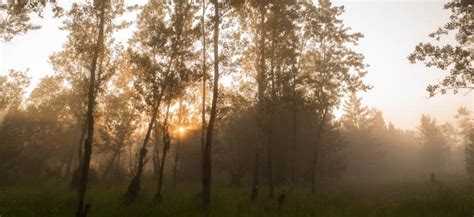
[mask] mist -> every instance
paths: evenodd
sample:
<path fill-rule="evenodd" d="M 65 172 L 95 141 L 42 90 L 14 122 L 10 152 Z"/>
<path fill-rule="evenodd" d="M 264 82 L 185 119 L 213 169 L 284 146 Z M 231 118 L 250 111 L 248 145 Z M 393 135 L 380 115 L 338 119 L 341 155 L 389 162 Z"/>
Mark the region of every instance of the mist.
<path fill-rule="evenodd" d="M 354 216 L 471 216 L 473 208 L 474 149 L 473 46 L 472 28 L 473 2 L 468 0 L 443 2 L 446 19 L 424 37 L 397 42 L 387 35 L 386 41 L 398 56 L 394 65 L 383 56 L 375 57 L 374 52 L 381 49 L 374 38 L 376 34 L 360 20 L 350 18 L 365 5 L 369 15 L 381 5 L 367 2 L 345 8 L 345 1 L 209 1 L 151 1 L 138 3 L 100 0 L 89 2 L 0 2 L 0 44 L 12 52 L 0 66 L 0 216 Z M 417 66 L 411 77 L 402 72 L 391 81 L 373 74 L 385 69 L 391 74 Z M 43 28 L 50 30 L 51 38 L 42 42 L 27 36 Z M 410 16 L 399 21 L 400 25 L 419 12 L 419 4 L 396 3 L 398 8 L 411 8 Z M 19 46 L 28 39 L 38 44 L 27 51 Z M 424 29 L 427 22 L 414 20 L 414 25 Z M 409 27 L 405 33 L 418 35 L 417 28 Z M 36 59 L 35 49 L 41 50 L 42 59 Z M 396 23 L 395 18 L 386 18 L 385 23 Z M 438 1 L 428 7 L 443 6 Z M 54 48 L 59 40 L 62 47 Z M 419 76 L 423 71 L 431 74 Z"/>

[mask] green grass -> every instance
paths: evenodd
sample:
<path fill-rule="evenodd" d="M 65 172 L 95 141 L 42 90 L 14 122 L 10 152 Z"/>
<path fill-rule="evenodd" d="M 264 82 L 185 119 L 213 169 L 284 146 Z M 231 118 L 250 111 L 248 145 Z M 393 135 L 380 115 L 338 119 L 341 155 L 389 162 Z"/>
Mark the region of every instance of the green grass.
<path fill-rule="evenodd" d="M 176 191 L 166 186 L 163 203 L 155 206 L 150 203 L 155 189 L 150 185 L 145 185 L 138 200 L 130 206 L 125 207 L 121 206 L 119 198 L 125 189 L 125 185 L 92 185 L 89 189 L 87 198 L 92 202 L 90 217 L 135 217 L 146 216 L 175 217 L 212 216 L 219 217 L 228 216 L 257 217 L 266 216 L 311 217 L 315 216 L 328 217 L 452 217 L 474 216 L 474 192 L 470 187 L 462 185 L 413 185 L 401 185 L 380 190 L 356 189 L 345 187 L 334 187 L 330 189 L 324 189 L 316 195 L 309 194 L 302 189 L 293 191 L 286 190 L 287 200 L 283 210 L 277 210 L 275 201 L 268 200 L 266 190 L 262 189 L 259 201 L 255 205 L 249 202 L 249 188 L 235 189 L 219 187 L 213 189 L 212 202 L 210 213 L 204 213 L 200 207 L 199 186 L 182 186 Z M 73 216 L 75 209 L 77 194 L 62 183 L 46 184 L 6 186 L 0 187 L 0 217 L 26 216 L 55 217 Z"/>

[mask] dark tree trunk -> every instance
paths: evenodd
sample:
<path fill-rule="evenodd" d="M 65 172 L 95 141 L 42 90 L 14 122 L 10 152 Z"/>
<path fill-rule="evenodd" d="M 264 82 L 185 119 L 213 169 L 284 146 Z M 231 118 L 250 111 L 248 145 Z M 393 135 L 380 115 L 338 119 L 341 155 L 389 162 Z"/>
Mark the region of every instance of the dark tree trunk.
<path fill-rule="evenodd" d="M 154 199 L 154 203 L 160 203 L 162 199 L 162 193 L 163 177 L 163 173 L 165 164 L 165 160 L 167 155 L 168 149 L 163 148 L 163 151 L 161 160 L 160 167 L 158 175 L 157 193 L 155 195 Z M 166 146 L 166 145 L 167 144 L 163 145 Z"/>
<path fill-rule="evenodd" d="M 155 129 L 154 136 L 155 136 L 154 140 L 155 143 L 153 151 L 153 174 L 157 179 L 159 176 L 160 165 L 159 148 L 159 143 L 160 139 L 159 134 L 159 128 L 158 121 L 155 125 Z"/>
<path fill-rule="evenodd" d="M 181 133 L 182 133 L 179 129 L 181 128 L 182 122 L 182 100 L 180 96 L 179 100 L 178 117 L 178 130 L 177 141 L 176 145 L 174 162 L 173 175 L 173 187 L 175 190 L 178 182 L 178 180 L 179 159 L 180 153 L 181 137 Z"/>
<path fill-rule="evenodd" d="M 152 107 L 152 115 L 144 141 L 140 152 L 138 164 L 137 171 L 128 188 L 126 193 L 123 196 L 124 204 L 128 204 L 136 199 L 138 193 L 140 189 L 140 181 L 144 166 L 145 166 L 145 159 L 147 151 L 146 147 L 150 137 L 157 115 L 160 105 L 161 101 L 166 93 L 167 95 L 166 89 L 170 88 L 166 82 L 160 85 L 161 87 L 161 91 L 155 99 L 154 105 Z M 169 61 L 167 64 L 166 69 L 164 75 L 165 78 L 168 78 L 174 61 L 179 50 L 180 45 L 181 41 L 181 36 L 183 29 L 182 29 L 184 25 L 181 25 L 179 30 L 177 34 L 176 40 L 172 42 L 172 50 Z"/>
<path fill-rule="evenodd" d="M 91 204 L 84 205 L 85 196 L 87 188 L 89 172 L 92 149 L 93 136 L 94 128 L 94 109 L 96 93 L 96 71 L 98 59 L 102 50 L 102 47 L 104 39 L 105 11 L 105 7 L 106 1 L 104 0 L 101 5 L 99 23 L 99 32 L 96 47 L 94 52 L 92 61 L 89 81 L 88 96 L 88 100 L 86 120 L 87 126 L 87 136 L 84 143 L 84 152 L 82 164 L 81 169 L 81 174 L 79 183 L 78 206 L 75 215 L 77 217 L 86 217 L 90 208 Z"/>
<path fill-rule="evenodd" d="M 293 69 L 293 74 L 292 95 L 292 144 L 291 165 L 291 182 L 294 186 L 296 179 L 295 181 L 296 171 L 296 143 L 297 119 L 296 112 L 297 114 L 296 97 L 296 69 Z"/>
<path fill-rule="evenodd" d="M 206 102 L 206 83 L 207 79 L 206 64 L 206 41 L 205 20 L 205 11 L 206 7 L 205 0 L 203 0 L 202 3 L 202 20 L 201 18 L 202 26 L 202 39 L 203 43 L 202 64 L 202 80 L 202 103 L 201 124 L 201 176 L 204 177 L 204 152 L 205 140 L 206 122 L 205 118 Z"/>
<path fill-rule="evenodd" d="M 79 184 L 81 168 L 83 159 L 83 149 L 84 139 L 86 135 L 87 131 L 87 122 L 84 122 L 83 124 L 82 122 L 81 133 L 79 140 L 77 144 L 77 167 L 74 171 L 72 175 L 70 183 L 70 187 L 74 188 L 78 188 Z"/>
<path fill-rule="evenodd" d="M 170 138 L 168 128 L 168 123 L 169 109 L 170 105 L 168 102 L 164 123 L 163 121 L 162 136 L 163 150 L 160 167 L 158 175 L 157 187 L 157 191 L 154 198 L 154 203 L 160 203 L 162 199 L 162 193 L 163 173 L 165 164 L 165 160 L 170 146 Z"/>
<path fill-rule="evenodd" d="M 272 121 L 272 112 L 270 112 L 270 115 L 268 129 L 268 144 L 267 151 L 268 175 L 269 193 L 269 197 L 271 200 L 274 196 L 274 192 L 273 173 L 273 161 L 272 163 L 273 158 L 272 139 L 272 131 L 271 127 Z"/>
<path fill-rule="evenodd" d="M 145 160 L 147 152 L 147 144 L 149 140 L 158 112 L 161 101 L 162 95 L 161 93 L 152 108 L 152 114 L 150 122 L 149 121 L 147 132 L 144 139 L 139 155 L 138 165 L 136 173 L 128 187 L 127 191 L 125 193 L 122 198 L 125 205 L 129 204 L 135 200 L 140 190 L 141 175 L 142 175 L 145 164 Z"/>
<path fill-rule="evenodd" d="M 270 70 L 271 80 L 271 99 L 268 106 L 269 110 L 269 118 L 267 126 L 268 138 L 267 152 L 268 168 L 268 175 L 269 193 L 269 197 L 271 200 L 274 196 L 273 170 L 273 143 L 272 139 L 273 133 L 273 127 L 272 129 L 274 114 L 274 110 L 276 95 L 275 85 L 274 56 L 274 49 L 275 37 L 273 36 L 273 32 L 272 30 L 271 52 Z"/>
<path fill-rule="evenodd" d="M 178 172 L 179 162 L 180 146 L 181 140 L 179 135 L 178 135 L 175 152 L 175 155 L 173 169 L 173 188 L 176 189 L 178 181 Z"/>
<path fill-rule="evenodd" d="M 261 148 L 263 143 L 263 130 L 265 111 L 265 83 L 264 85 L 265 77 L 265 36 L 264 31 L 265 13 L 265 9 L 264 5 L 260 5 L 260 39 L 259 46 L 260 54 L 259 62 L 258 66 L 259 66 L 257 78 L 258 88 L 258 107 L 257 122 L 258 132 L 257 145 L 255 155 L 254 167 L 253 176 L 253 180 L 251 196 L 251 202 L 256 202 L 258 196 L 259 184 L 260 157 Z"/>
<path fill-rule="evenodd" d="M 211 153 L 212 149 L 212 141 L 213 131 L 217 114 L 218 87 L 219 77 L 219 54 L 218 50 L 219 34 L 220 16 L 219 18 L 219 5 L 217 0 L 214 5 L 214 11 L 215 15 L 214 20 L 214 72 L 213 93 L 212 100 L 210 117 L 206 133 L 204 152 L 203 160 L 204 164 L 204 171 L 202 179 L 203 189 L 203 205 L 204 209 L 208 210 L 210 203 L 211 191 L 212 159 Z"/>
<path fill-rule="evenodd" d="M 322 132 L 324 127 L 325 121 L 328 111 L 327 107 L 326 109 L 325 107 L 322 117 L 321 117 L 317 133 L 316 138 L 315 145 L 313 153 L 312 165 L 311 174 L 311 191 L 314 195 L 316 192 L 316 175 L 318 156 L 318 151 L 320 143 Z"/>
<path fill-rule="evenodd" d="M 301 61 L 300 59 L 303 52 L 304 47 L 302 42 L 300 42 L 299 53 L 300 57 L 295 57 L 292 67 L 292 102 L 292 143 L 291 176 L 291 183 L 294 185 L 296 181 L 296 167 L 297 169 L 296 162 L 297 146 L 296 141 L 297 135 L 297 108 L 298 110 L 297 103 L 297 75 L 301 66 Z"/>

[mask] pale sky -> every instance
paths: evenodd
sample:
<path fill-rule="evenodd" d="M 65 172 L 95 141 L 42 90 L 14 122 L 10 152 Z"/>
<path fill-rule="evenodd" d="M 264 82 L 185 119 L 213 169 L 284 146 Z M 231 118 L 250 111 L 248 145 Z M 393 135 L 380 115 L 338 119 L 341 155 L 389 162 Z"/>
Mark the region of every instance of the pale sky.
<path fill-rule="evenodd" d="M 419 42 L 430 41 L 428 34 L 447 22 L 450 13 L 442 8 L 446 1 L 430 0 L 419 1 L 411 0 L 399 1 L 337 0 L 336 4 L 345 4 L 346 12 L 342 17 L 346 25 L 365 35 L 356 49 L 365 55 L 366 61 L 370 66 L 368 75 L 364 80 L 375 87 L 371 90 L 361 94 L 364 104 L 370 107 L 374 107 L 382 111 L 387 122 L 389 121 L 399 128 L 415 130 L 422 113 L 434 116 L 439 122 L 452 121 L 458 107 L 465 106 L 474 111 L 474 94 L 462 92 L 457 95 L 438 95 L 433 98 L 428 98 L 428 94 L 425 89 L 428 84 L 441 80 L 447 72 L 427 68 L 422 64 L 411 65 L 406 58 Z M 60 21 L 53 19 L 47 15 L 45 19 L 37 22 L 43 25 L 42 29 L 30 32 L 23 36 L 16 37 L 9 43 L 0 42 L 0 74 L 6 74 L 9 69 L 21 70 L 30 69 L 28 74 L 33 80 L 32 87 L 36 85 L 39 79 L 44 76 L 53 72 L 48 58 L 53 52 L 61 50 L 62 46 L 66 39 L 67 33 L 59 30 Z"/>

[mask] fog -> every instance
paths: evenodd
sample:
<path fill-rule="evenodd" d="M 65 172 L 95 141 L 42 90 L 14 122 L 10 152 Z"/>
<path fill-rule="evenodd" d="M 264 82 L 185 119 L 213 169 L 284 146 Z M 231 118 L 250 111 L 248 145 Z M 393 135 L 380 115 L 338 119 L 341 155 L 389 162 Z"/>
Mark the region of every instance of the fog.
<path fill-rule="evenodd" d="M 445 2 L 443 22 L 423 39 L 415 26 L 427 28 L 434 24 L 421 20 L 408 29 L 397 28 L 416 18 L 420 5 L 412 3 L 396 4 L 398 9 L 411 8 L 408 17 L 384 19 L 385 24 L 398 23 L 396 30 L 418 37 L 397 42 L 386 32 L 387 47 L 380 47 L 375 37 L 377 28 L 362 27 L 369 35 L 349 27 L 359 26 L 366 21 L 351 18 L 354 12 L 366 10 L 353 5 L 347 14 L 343 1 L 241 1 L 190 2 L 186 1 L 151 1 L 137 5 L 123 2 L 102 0 L 90 2 L 16 2 L 0 3 L 0 40 L 15 52 L 1 68 L 0 88 L 0 216 L 69 216 L 75 212 L 75 216 L 308 216 L 466 216 L 474 207 L 470 195 L 474 173 L 474 128 L 473 71 L 472 0 Z M 19 43 L 42 26 L 33 21 L 43 21 L 52 36 L 30 51 L 24 51 Z M 48 61 L 41 61 L 41 69 L 50 71 L 38 74 L 23 67 L 39 64 L 34 49 L 47 53 Z M 409 73 L 432 72 L 433 76 L 407 76 L 405 70 L 411 65 L 422 67 Z M 382 70 L 393 76 L 391 80 L 371 75 Z M 381 5 L 365 3 L 368 15 Z M 394 63 L 389 63 L 391 55 L 398 55 Z M 57 49 L 55 40 L 62 42 L 62 47 Z M 46 25 L 43 19 L 55 21 Z"/>

